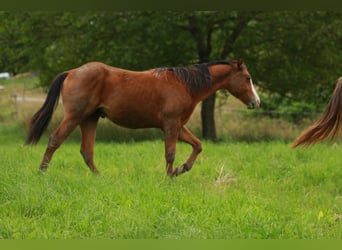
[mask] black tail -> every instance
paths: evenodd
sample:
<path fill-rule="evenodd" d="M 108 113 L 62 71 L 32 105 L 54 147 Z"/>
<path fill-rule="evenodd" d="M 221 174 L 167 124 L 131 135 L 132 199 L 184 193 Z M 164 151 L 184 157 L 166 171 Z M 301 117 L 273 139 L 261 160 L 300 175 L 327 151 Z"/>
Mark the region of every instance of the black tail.
<path fill-rule="evenodd" d="M 43 105 L 33 116 L 30 122 L 28 135 L 26 139 L 26 144 L 36 144 L 40 139 L 44 131 L 46 130 L 51 119 L 54 111 L 58 104 L 61 89 L 64 81 L 68 74 L 65 72 L 60 74 L 56 77 L 52 83 L 50 88 L 46 99 Z"/>

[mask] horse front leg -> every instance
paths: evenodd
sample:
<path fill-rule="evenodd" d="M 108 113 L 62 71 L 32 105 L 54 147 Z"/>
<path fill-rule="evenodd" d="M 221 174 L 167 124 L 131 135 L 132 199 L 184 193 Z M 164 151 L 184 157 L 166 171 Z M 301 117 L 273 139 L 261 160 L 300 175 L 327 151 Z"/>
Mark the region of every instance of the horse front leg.
<path fill-rule="evenodd" d="M 165 150 L 166 170 L 167 174 L 169 177 L 173 177 L 175 175 L 175 171 L 173 169 L 173 164 L 175 159 L 176 149 L 176 144 L 178 139 L 179 131 L 179 126 L 180 128 L 178 121 L 172 121 L 174 120 L 166 122 L 163 128 L 164 134 L 165 146 Z"/>
<path fill-rule="evenodd" d="M 173 165 L 175 158 L 176 148 L 176 144 L 177 138 L 170 138 L 166 140 L 165 141 L 165 151 L 166 169 L 167 174 L 169 177 L 173 177 L 175 173 L 174 174 Z"/>
<path fill-rule="evenodd" d="M 174 173 L 175 175 L 179 175 L 191 170 L 192 167 L 199 153 L 201 153 L 202 149 L 202 145 L 199 139 L 192 134 L 187 128 L 183 127 L 182 127 L 179 134 L 179 140 L 180 140 L 189 144 L 192 146 L 193 150 L 190 156 L 187 161 L 183 165 L 178 168 L 175 169 Z"/>
<path fill-rule="evenodd" d="M 99 172 L 96 167 L 93 159 L 94 153 L 94 146 L 96 135 L 96 128 L 98 121 L 99 117 L 96 113 L 94 115 L 88 118 L 81 123 L 80 126 L 82 138 L 81 147 L 80 152 L 85 162 L 89 168 L 94 174 L 98 174 Z"/>

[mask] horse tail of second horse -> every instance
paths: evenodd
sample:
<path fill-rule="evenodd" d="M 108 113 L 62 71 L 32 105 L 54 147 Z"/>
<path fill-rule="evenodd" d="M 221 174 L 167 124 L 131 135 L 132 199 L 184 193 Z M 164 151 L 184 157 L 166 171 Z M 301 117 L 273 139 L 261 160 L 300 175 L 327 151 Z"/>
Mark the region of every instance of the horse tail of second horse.
<path fill-rule="evenodd" d="M 323 140 L 327 138 L 334 139 L 339 131 L 341 125 L 342 115 L 342 77 L 340 77 L 330 100 L 322 116 L 312 125 L 299 136 L 295 141 L 292 146 L 292 149 L 300 145 L 308 146 Z"/>
<path fill-rule="evenodd" d="M 56 108 L 58 104 L 59 98 L 63 83 L 68 74 L 69 73 L 63 72 L 56 77 L 52 83 L 45 101 L 43 105 L 33 116 L 30 122 L 29 127 L 29 132 L 26 140 L 26 144 L 36 144 L 40 139 L 42 135 L 47 128 L 51 120 L 53 113 Z"/>

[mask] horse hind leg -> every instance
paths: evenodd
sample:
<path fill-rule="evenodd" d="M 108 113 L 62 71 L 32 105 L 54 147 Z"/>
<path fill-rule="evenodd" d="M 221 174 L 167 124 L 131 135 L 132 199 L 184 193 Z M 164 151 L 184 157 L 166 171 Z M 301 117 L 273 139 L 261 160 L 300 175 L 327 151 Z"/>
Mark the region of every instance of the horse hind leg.
<path fill-rule="evenodd" d="M 40 165 L 40 169 L 43 171 L 47 170 L 49 162 L 50 162 L 52 157 L 54 153 L 59 147 L 75 128 L 77 126 L 77 122 L 75 120 L 66 118 L 61 123 L 57 128 L 51 135 L 44 155 Z"/>
<path fill-rule="evenodd" d="M 96 127 L 98 122 L 99 116 L 98 114 L 94 114 L 94 115 L 90 117 L 83 121 L 80 125 L 82 139 L 80 152 L 85 162 L 89 168 L 93 173 L 98 174 L 99 172 L 96 167 L 93 159 L 94 153 L 94 146 L 96 135 Z"/>

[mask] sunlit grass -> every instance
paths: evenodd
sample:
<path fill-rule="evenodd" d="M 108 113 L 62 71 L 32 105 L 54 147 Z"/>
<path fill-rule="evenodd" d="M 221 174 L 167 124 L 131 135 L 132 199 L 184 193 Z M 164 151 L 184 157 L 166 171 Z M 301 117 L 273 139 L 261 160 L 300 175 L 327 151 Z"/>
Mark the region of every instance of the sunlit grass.
<path fill-rule="evenodd" d="M 55 154 L 46 173 L 39 172 L 39 165 L 47 143 L 48 136 L 62 118 L 63 108 L 60 104 L 51 125 L 36 147 L 24 147 L 26 123 L 41 104 L 24 102 L 18 104 L 19 115 L 15 118 L 5 114 L 0 124 L 0 238 L 5 239 L 142 239 L 256 239 L 342 239 L 342 171 L 341 144 L 319 144 L 309 149 L 290 150 L 290 142 L 305 126 L 295 126 L 281 120 L 272 120 L 232 110 L 246 108 L 230 96 L 226 105 L 219 107 L 216 114 L 219 139 L 218 143 L 203 142 L 203 151 L 190 172 L 171 180 L 166 176 L 162 135 L 159 130 L 127 130 L 113 125 L 106 120 L 100 121 L 95 148 L 95 161 L 102 175 L 94 177 L 86 166 L 79 152 L 80 142 L 78 129 L 74 132 Z M 191 147 L 180 142 L 177 146 L 176 166 L 182 164 L 190 154 Z M 200 136 L 199 110 L 197 108 L 188 125 L 190 129 Z M 6 86 L 6 94 L 23 85 Z M 12 105 L 1 102 L 4 111 L 12 110 Z"/>
<path fill-rule="evenodd" d="M 131 141 L 118 143 L 98 142 L 95 148 L 95 159 L 101 172 L 101 176 L 93 176 L 84 164 L 79 151 L 79 143 L 72 141 L 63 144 L 54 156 L 46 173 L 39 173 L 38 166 L 45 148 L 46 138 L 36 147 L 27 147 L 18 142 L 24 133 L 13 134 L 17 126 L 1 128 L 3 142 L 0 147 L 0 180 L 1 184 L 0 203 L 0 238 L 32 238 L 66 239 L 73 238 L 126 238 L 133 239 L 142 238 L 193 239 L 244 239 L 248 238 L 297 239 L 340 239 L 342 232 L 341 166 L 342 159 L 339 155 L 340 145 L 319 145 L 308 150 L 290 150 L 289 145 L 281 142 L 239 143 L 204 143 L 204 149 L 194 167 L 190 172 L 171 180 L 165 174 L 163 142 L 159 140 L 135 142 Z M 191 151 L 188 145 L 180 143 L 178 147 L 176 164 L 182 164 Z"/>

